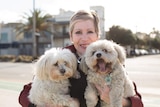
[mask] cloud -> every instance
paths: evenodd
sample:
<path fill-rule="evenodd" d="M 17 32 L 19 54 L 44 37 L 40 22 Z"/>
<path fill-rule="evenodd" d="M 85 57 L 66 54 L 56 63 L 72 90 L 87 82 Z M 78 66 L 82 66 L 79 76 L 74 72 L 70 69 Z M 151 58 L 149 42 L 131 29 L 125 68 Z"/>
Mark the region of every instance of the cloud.
<path fill-rule="evenodd" d="M 0 24 L 2 22 L 6 23 L 10 22 L 14 22 L 20 20 L 21 18 L 19 14 L 19 13 L 11 11 L 6 10 L 2 10 L 1 12 L 0 10 Z"/>

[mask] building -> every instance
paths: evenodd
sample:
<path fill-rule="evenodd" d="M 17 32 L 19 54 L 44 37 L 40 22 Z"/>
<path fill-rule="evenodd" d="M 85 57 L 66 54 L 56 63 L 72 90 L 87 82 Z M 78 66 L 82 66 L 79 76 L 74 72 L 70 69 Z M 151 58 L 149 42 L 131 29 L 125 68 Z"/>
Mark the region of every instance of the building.
<path fill-rule="evenodd" d="M 71 44 L 69 37 L 69 23 L 71 16 L 75 13 L 72 11 L 66 11 L 62 9 L 60 9 L 60 13 L 57 15 L 55 15 L 51 18 L 47 20 L 47 22 L 50 26 L 50 29 L 52 33 L 52 35 L 48 34 L 47 36 L 39 35 L 41 36 L 36 36 L 37 42 L 37 47 L 38 55 L 39 55 L 43 54 L 46 49 L 53 47 L 62 47 L 67 46 Z M 16 35 L 16 31 L 15 33 L 14 30 L 17 24 L 16 24 L 11 23 L 7 25 L 9 26 L 1 27 L 0 45 L 0 55 L 6 54 L 23 55 L 32 55 L 33 53 L 33 39 L 32 32 L 25 32 L 20 38 L 15 36 Z M 101 39 L 105 39 L 105 29 L 104 22 L 105 24 L 104 13 L 104 7 L 100 6 L 91 6 L 90 9 L 95 10 L 99 16 L 100 20 L 101 38 Z M 15 45 L 13 49 L 13 44 Z M 14 48 L 15 52 L 13 50 Z M 7 45 L 4 44 L 9 44 Z M 11 52 L 10 50 L 11 48 Z M 6 29 L 8 30 L 5 30 Z"/>
<path fill-rule="evenodd" d="M 19 23 L 13 23 L 5 24 L 1 23 L 0 26 L 0 55 L 7 55 L 9 54 L 18 55 L 19 53 L 18 45 L 19 47 L 18 42 L 17 40 L 16 42 L 16 35 L 14 29 Z"/>
<path fill-rule="evenodd" d="M 101 35 L 101 39 L 106 39 L 105 32 L 105 13 L 104 15 L 105 11 L 104 7 L 100 6 L 91 6 L 90 9 L 95 10 L 97 13 L 99 17 L 100 21 L 100 25 Z"/>

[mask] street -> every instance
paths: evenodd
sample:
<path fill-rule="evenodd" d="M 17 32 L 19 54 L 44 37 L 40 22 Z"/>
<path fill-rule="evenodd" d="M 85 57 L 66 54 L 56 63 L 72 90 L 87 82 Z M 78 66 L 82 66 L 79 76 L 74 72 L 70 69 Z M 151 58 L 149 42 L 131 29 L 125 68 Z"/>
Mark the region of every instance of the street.
<path fill-rule="evenodd" d="M 128 73 L 131 79 L 136 82 L 138 90 L 142 95 L 142 99 L 144 103 L 144 107 L 159 107 L 160 103 L 160 70 L 160 55 L 150 55 L 148 56 L 144 56 L 132 58 L 128 58 L 126 62 L 126 70 Z"/>
<path fill-rule="evenodd" d="M 15 63 L 5 62 L 1 62 L 0 65 L 0 107 L 21 107 L 18 102 L 18 97 L 20 92 L 23 88 L 23 85 L 29 83 L 31 80 L 32 82 L 33 75 L 32 68 L 32 64 L 30 63 Z"/>
<path fill-rule="evenodd" d="M 145 55 L 147 56 L 142 56 L 131 58 L 127 58 L 125 68 L 126 66 L 126 71 L 127 71 L 130 78 L 137 84 L 137 88 L 140 93 L 141 93 L 143 102 L 144 102 L 144 107 L 159 107 L 160 103 L 160 59 L 160 55 Z M 4 62 L 0 62 L 0 107 L 21 107 L 18 102 L 18 98 L 19 94 L 23 87 L 23 85 L 28 83 L 33 80 L 31 79 L 33 78 L 32 65 L 31 63 L 18 63 Z"/>

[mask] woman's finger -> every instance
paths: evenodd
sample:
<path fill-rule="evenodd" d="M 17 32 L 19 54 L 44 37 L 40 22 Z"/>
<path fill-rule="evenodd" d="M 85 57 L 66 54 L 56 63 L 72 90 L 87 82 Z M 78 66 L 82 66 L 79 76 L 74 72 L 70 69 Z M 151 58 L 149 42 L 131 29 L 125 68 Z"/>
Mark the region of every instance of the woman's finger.
<path fill-rule="evenodd" d="M 45 107 L 62 107 L 64 106 L 54 105 L 46 104 Z"/>
<path fill-rule="evenodd" d="M 103 89 L 100 85 L 96 84 L 95 85 L 95 86 L 97 89 L 100 95 L 102 93 Z"/>
<path fill-rule="evenodd" d="M 100 95 L 101 100 L 102 100 L 107 103 L 109 103 L 110 102 L 109 95 L 110 88 L 106 85 L 105 84 L 102 88 L 100 85 L 96 84 L 95 85 L 95 86 L 97 89 Z"/>

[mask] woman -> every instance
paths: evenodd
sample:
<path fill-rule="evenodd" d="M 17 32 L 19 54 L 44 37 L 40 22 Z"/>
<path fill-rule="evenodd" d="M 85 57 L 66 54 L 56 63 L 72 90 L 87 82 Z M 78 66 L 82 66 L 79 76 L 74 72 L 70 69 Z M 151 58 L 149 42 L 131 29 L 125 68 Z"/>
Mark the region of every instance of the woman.
<path fill-rule="evenodd" d="M 73 44 L 73 45 L 64 48 L 67 48 L 71 50 L 77 57 L 78 62 L 80 62 L 80 58 L 84 53 L 86 49 L 86 48 L 90 43 L 94 42 L 100 38 L 99 19 L 95 11 L 87 11 L 81 10 L 74 14 L 71 19 L 69 29 L 70 39 Z M 86 76 L 79 68 L 76 69 L 81 73 L 81 78 L 79 79 L 70 78 L 71 85 L 70 90 L 70 95 L 74 98 L 78 99 L 78 100 L 80 103 L 80 107 L 86 107 L 86 105 L 84 97 L 84 92 L 87 85 Z M 141 98 L 141 96 L 137 91 L 135 83 L 135 89 L 136 95 L 126 99 L 124 98 L 122 101 L 122 106 L 125 107 L 143 107 L 143 104 Z M 30 83 L 26 85 L 25 84 L 24 88 L 20 94 L 19 99 L 19 103 L 24 107 L 35 107 L 35 105 L 30 103 L 27 97 L 29 93 L 29 91 L 31 87 L 31 83 Z M 109 103 L 109 90 L 111 90 L 107 86 L 102 88 L 99 86 L 95 84 L 95 85 L 98 90 L 100 94 L 100 96 L 99 100 L 103 100 L 104 102 Z M 99 103 L 98 105 L 97 103 L 97 107 L 100 107 Z M 56 105 L 54 106 L 58 107 L 60 106 Z"/>

